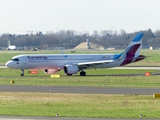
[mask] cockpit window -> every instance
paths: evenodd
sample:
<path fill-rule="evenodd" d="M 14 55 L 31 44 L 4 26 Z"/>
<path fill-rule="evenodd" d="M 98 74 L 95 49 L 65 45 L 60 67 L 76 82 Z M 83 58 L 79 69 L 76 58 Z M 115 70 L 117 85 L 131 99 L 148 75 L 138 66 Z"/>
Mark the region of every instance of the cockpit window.
<path fill-rule="evenodd" d="M 13 61 L 19 61 L 19 59 L 18 58 L 14 58 L 14 59 L 11 60 Z"/>

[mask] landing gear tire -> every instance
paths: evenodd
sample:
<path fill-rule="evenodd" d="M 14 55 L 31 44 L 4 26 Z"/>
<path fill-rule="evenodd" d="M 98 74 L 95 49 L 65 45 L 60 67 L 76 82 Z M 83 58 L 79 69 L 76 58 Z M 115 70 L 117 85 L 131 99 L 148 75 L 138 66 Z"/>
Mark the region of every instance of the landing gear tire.
<path fill-rule="evenodd" d="M 22 68 L 21 72 L 21 76 L 24 76 L 24 70 Z"/>
<path fill-rule="evenodd" d="M 82 71 L 80 72 L 80 76 L 86 76 L 86 72 Z"/>
<path fill-rule="evenodd" d="M 72 76 L 72 74 L 67 74 L 67 76 Z"/>
<path fill-rule="evenodd" d="M 21 73 L 21 76 L 24 76 L 24 73 Z"/>

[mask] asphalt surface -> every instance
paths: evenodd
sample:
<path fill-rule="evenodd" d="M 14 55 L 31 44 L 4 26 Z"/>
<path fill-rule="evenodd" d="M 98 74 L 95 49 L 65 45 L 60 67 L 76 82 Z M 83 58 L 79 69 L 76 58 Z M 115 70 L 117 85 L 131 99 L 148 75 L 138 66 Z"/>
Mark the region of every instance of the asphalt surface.
<path fill-rule="evenodd" d="M 28 117 L 18 116 L 20 117 L 14 116 L 0 116 L 0 120 L 141 120 L 144 118 L 135 118 L 137 119 L 131 118 L 77 118 L 63 117 Z M 145 120 L 159 120 L 157 119 L 150 119 L 152 118 L 146 119 L 145 117 Z"/>
<path fill-rule="evenodd" d="M 128 94 L 145 95 L 153 95 L 153 93 L 160 93 L 160 88 L 127 88 L 107 87 L 91 87 L 77 86 L 73 87 L 75 86 L 36 86 L 34 85 L 30 86 L 14 85 L 0 85 L 0 91 L 3 92 L 38 92 L 55 93 L 67 93 L 84 94 Z"/>
<path fill-rule="evenodd" d="M 66 117 L 68 118 L 64 117 L 66 118 L 62 117 L 26 117 L 18 116 L 20 117 L 14 116 L 0 116 L 0 120 L 141 120 L 144 118 L 135 118 L 137 119 L 131 118 L 74 118 Z M 157 120 L 159 119 L 154 119 L 150 118 L 146 119 L 145 117 L 145 120 Z"/>
<path fill-rule="evenodd" d="M 110 68 L 111 69 L 147 69 L 152 70 L 150 69 L 155 70 L 159 69 L 160 71 L 160 67 L 156 66 L 151 67 L 153 66 L 146 66 L 148 67 L 144 66 L 124 66 L 120 67 Z"/>

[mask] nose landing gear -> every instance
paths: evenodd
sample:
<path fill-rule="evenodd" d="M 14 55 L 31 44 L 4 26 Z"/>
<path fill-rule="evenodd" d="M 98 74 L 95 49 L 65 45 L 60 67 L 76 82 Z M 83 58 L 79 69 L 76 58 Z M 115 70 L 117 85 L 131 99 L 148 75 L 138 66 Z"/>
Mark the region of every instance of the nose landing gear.
<path fill-rule="evenodd" d="M 24 76 L 24 70 L 22 68 L 21 72 L 21 76 Z"/>

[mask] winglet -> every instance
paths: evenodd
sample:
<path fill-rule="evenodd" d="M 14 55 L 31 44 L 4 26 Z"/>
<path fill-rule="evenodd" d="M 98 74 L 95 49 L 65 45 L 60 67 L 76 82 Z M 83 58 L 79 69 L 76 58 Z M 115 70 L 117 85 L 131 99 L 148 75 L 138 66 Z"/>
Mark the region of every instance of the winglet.
<path fill-rule="evenodd" d="M 143 36 L 143 33 L 137 33 L 137 34 L 133 40 L 132 41 L 132 42 L 136 42 L 140 41 Z"/>

